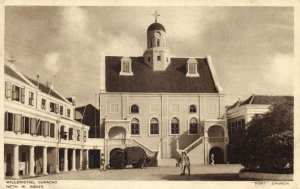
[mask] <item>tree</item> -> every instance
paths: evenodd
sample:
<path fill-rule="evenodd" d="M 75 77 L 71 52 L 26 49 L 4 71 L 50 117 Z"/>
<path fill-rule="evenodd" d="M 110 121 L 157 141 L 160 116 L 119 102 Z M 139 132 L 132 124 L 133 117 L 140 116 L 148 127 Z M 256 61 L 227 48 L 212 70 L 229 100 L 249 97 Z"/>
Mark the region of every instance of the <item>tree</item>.
<path fill-rule="evenodd" d="M 293 170 L 293 145 L 294 141 L 293 130 L 293 103 L 287 102 L 277 103 L 272 105 L 269 112 L 265 114 L 261 115 L 256 115 L 252 120 L 241 143 L 242 163 L 247 170 L 260 172 L 281 173 L 287 172 L 292 174 Z"/>

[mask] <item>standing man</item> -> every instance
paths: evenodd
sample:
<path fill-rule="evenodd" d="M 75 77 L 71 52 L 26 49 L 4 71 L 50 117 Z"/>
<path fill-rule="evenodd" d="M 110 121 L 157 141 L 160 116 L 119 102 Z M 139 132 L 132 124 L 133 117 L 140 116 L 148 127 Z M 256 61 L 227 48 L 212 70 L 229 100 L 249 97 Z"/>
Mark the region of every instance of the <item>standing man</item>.
<path fill-rule="evenodd" d="M 185 171 L 187 167 L 188 170 L 188 175 L 190 175 L 190 161 L 189 157 L 186 152 L 183 152 L 182 155 L 182 159 L 183 169 L 183 173 L 182 171 L 181 175 L 185 175 Z"/>
<path fill-rule="evenodd" d="M 212 152 L 211 157 L 211 165 L 214 166 L 214 154 Z"/>
<path fill-rule="evenodd" d="M 105 171 L 106 170 L 105 165 L 105 160 L 104 155 L 105 154 L 101 153 L 100 162 L 100 171 Z"/>

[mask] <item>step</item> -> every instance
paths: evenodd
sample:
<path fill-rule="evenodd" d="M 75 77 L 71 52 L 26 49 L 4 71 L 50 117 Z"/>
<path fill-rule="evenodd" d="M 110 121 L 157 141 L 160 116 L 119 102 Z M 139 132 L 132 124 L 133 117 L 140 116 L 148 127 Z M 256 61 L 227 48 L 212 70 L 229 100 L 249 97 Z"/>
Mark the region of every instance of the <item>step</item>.
<path fill-rule="evenodd" d="M 158 164 L 158 166 L 174 167 L 176 167 L 177 161 L 177 160 L 173 158 L 168 158 L 170 159 L 159 159 L 157 160 Z"/>

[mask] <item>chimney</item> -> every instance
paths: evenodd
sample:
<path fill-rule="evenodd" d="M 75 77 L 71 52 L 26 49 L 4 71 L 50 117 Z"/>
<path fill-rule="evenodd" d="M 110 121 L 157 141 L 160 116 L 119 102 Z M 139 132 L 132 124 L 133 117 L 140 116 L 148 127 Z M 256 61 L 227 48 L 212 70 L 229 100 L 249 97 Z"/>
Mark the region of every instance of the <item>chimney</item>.
<path fill-rule="evenodd" d="M 101 52 L 100 67 L 99 73 L 100 75 L 100 92 L 105 92 L 106 90 L 105 81 L 106 83 L 105 79 L 106 81 L 105 74 L 105 53 L 103 52 Z"/>

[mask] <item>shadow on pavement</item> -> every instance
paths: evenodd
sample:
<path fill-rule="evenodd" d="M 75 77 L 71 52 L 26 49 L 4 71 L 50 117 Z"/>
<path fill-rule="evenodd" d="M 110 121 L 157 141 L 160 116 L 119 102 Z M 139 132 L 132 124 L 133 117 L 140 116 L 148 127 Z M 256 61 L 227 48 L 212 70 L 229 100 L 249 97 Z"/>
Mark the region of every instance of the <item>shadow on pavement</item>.
<path fill-rule="evenodd" d="M 170 175 L 162 177 L 162 180 L 172 180 L 187 181 L 191 180 L 192 181 L 198 180 L 198 181 L 202 180 L 203 181 L 213 181 L 211 180 L 218 181 L 226 181 L 231 180 L 229 181 L 239 180 L 239 175 L 237 174 L 227 173 L 229 174 L 202 174 L 182 175 L 184 176 L 178 175 Z"/>

